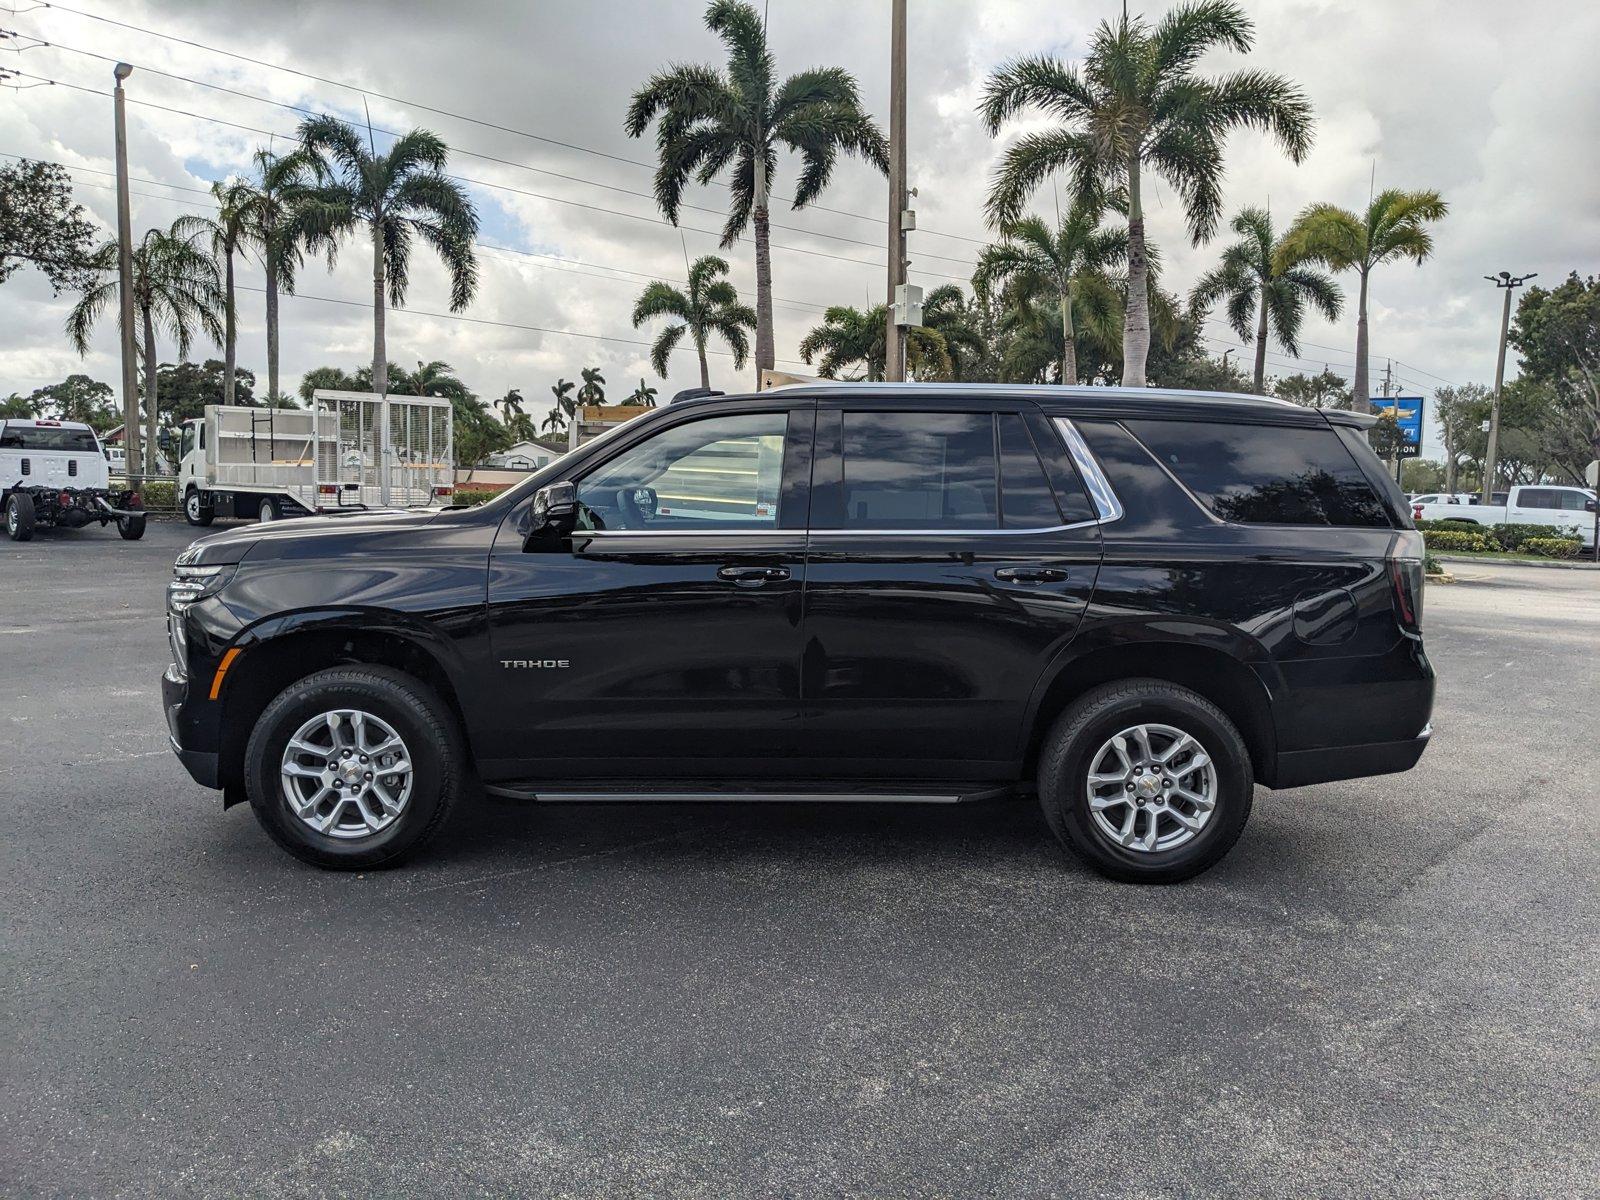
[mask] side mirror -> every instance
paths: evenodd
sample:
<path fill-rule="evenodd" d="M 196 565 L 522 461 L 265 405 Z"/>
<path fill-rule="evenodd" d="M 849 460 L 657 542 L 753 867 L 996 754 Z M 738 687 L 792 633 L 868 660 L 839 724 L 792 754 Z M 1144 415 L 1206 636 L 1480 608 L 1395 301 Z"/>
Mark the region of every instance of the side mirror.
<path fill-rule="evenodd" d="M 570 481 L 561 481 L 547 485 L 536 492 L 531 503 L 529 530 L 525 544 L 525 549 L 536 541 L 562 537 L 572 532 L 576 522 L 578 506 L 576 485 Z"/>
<path fill-rule="evenodd" d="M 1600 501 L 1592 500 L 1585 501 L 1585 511 L 1592 514 L 1600 510 Z"/>

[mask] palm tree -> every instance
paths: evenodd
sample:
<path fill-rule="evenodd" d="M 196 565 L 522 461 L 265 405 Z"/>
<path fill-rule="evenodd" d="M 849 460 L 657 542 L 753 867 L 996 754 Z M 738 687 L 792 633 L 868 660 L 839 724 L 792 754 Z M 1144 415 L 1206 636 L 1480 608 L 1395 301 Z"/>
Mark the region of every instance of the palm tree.
<path fill-rule="evenodd" d="M 262 259 L 265 277 L 265 315 L 267 347 L 268 401 L 279 395 L 279 292 L 294 293 L 295 273 L 302 260 L 301 231 L 296 222 L 296 208 L 308 184 L 312 167 L 311 161 L 302 151 L 280 156 L 259 148 L 254 155 L 255 175 L 242 196 L 245 233 L 250 245 Z"/>
<path fill-rule="evenodd" d="M 582 384 L 577 393 L 577 403 L 601 407 L 606 403 L 604 389 L 605 379 L 599 367 L 585 367 L 580 372 Z"/>
<path fill-rule="evenodd" d="M 676 317 L 683 323 L 666 325 L 657 336 L 651 351 L 651 366 L 661 378 L 667 378 L 669 358 L 687 332 L 698 355 L 701 387 L 710 389 L 706 347 L 709 336 L 716 333 L 732 348 L 735 369 L 742 369 L 750 349 L 746 330 L 756 328 L 756 313 L 740 302 L 733 284 L 725 278 L 730 265 L 720 257 L 709 255 L 698 258 L 689 269 L 686 292 L 660 280 L 650 283 L 636 301 L 631 318 L 635 328 L 656 317 Z"/>
<path fill-rule="evenodd" d="M 559 435 L 567 426 L 567 415 L 559 405 L 551 408 L 539 427 L 553 435 Z"/>
<path fill-rule="evenodd" d="M 867 381 L 883 379 L 886 361 L 887 312 L 885 304 L 876 304 L 862 311 L 848 306 L 833 306 L 826 309 L 823 322 L 808 333 L 800 345 L 801 357 L 808 364 L 821 355 L 819 370 L 824 377 L 837 378 L 842 369 L 860 363 Z M 909 376 L 918 379 L 950 379 L 952 365 L 948 347 L 942 335 L 924 326 L 913 326 L 906 330 L 907 364 Z"/>
<path fill-rule="evenodd" d="M 647 384 L 645 379 L 641 377 L 638 386 L 629 398 L 629 403 L 633 405 L 650 408 L 654 408 L 657 394 L 657 389 Z"/>
<path fill-rule="evenodd" d="M 153 466 L 158 414 L 158 363 L 156 339 L 158 329 L 176 342 L 179 359 L 186 359 L 196 332 L 219 344 L 225 335 L 216 314 L 224 307 L 215 260 L 191 242 L 176 224 L 170 230 L 150 229 L 133 252 L 132 286 L 135 313 L 140 323 L 139 351 L 143 363 L 146 424 L 144 459 L 147 473 Z M 80 355 L 87 354 L 94 325 L 119 296 L 118 243 L 113 240 L 102 244 L 88 260 L 96 279 L 67 316 L 66 333 Z"/>
<path fill-rule="evenodd" d="M 502 397 L 494 402 L 494 407 L 500 410 L 502 423 L 506 424 L 509 428 L 513 423 L 515 417 L 521 415 L 523 400 L 518 389 L 512 388 Z"/>
<path fill-rule="evenodd" d="M 243 181 L 230 179 L 212 182 L 211 193 L 218 207 L 215 218 L 197 215 L 180 217 L 172 227 L 173 234 L 182 236 L 220 263 L 223 289 L 224 365 L 222 402 L 230 406 L 235 403 L 235 380 L 237 357 L 237 322 L 235 280 L 235 256 L 243 250 L 249 238 L 248 211 L 252 187 Z"/>
<path fill-rule="evenodd" d="M 577 401 L 572 394 L 575 383 L 559 377 L 557 383 L 551 387 L 556 403 L 551 415 L 558 413 L 562 416 L 558 425 L 564 426 L 568 420 L 576 415 Z M 551 421 L 548 416 L 544 425 L 550 426 Z"/>
<path fill-rule="evenodd" d="M 958 285 L 945 283 L 926 294 L 923 303 L 923 327 L 937 334 L 943 339 L 950 362 L 949 377 L 956 380 L 969 379 L 973 369 L 984 356 L 987 348 L 977 315 Z"/>
<path fill-rule="evenodd" d="M 732 206 L 723 230 L 722 247 L 731 247 L 753 220 L 756 263 L 756 371 L 771 370 L 775 363 L 769 224 L 770 189 L 780 146 L 801 155 L 803 166 L 792 205 L 796 210 L 818 199 L 827 184 L 840 151 L 857 155 L 886 172 L 888 143 L 861 106 L 855 78 L 841 68 L 813 68 L 778 83 L 763 21 L 754 6 L 741 0 L 713 0 L 706 10 L 706 25 L 725 45 L 729 57 L 725 72 L 710 66 L 677 65 L 655 74 L 633 95 L 624 126 L 629 136 L 640 138 L 658 117 L 655 195 L 664 214 L 676 225 L 684 189 L 693 179 L 707 185 L 731 165 Z"/>
<path fill-rule="evenodd" d="M 1006 152 L 987 201 L 987 216 L 998 226 L 1017 220 L 1032 189 L 1057 170 L 1069 173 L 1075 201 L 1086 204 L 1108 187 L 1126 193 L 1128 218 L 1128 290 L 1123 339 L 1123 384 L 1144 387 L 1151 332 L 1142 171 L 1147 167 L 1172 187 L 1184 206 L 1190 237 L 1197 244 L 1212 235 L 1220 215 L 1224 139 L 1230 130 L 1240 126 L 1269 130 L 1296 163 L 1309 149 L 1312 121 L 1310 105 L 1298 87 L 1283 77 L 1250 70 L 1208 80 L 1193 73 L 1197 60 L 1215 45 L 1246 53 L 1253 43 L 1253 23 L 1232 0 L 1191 0 L 1168 13 L 1152 28 L 1125 13 L 1116 24 L 1101 22 L 1082 70 L 1050 57 L 1021 58 L 992 74 L 980 110 L 992 136 L 1021 111 L 1032 108 L 1065 120 L 1058 128 L 1025 134 Z"/>
<path fill-rule="evenodd" d="M 1388 189 L 1372 198 L 1363 216 L 1330 204 L 1314 204 L 1303 211 L 1283 239 L 1277 252 L 1287 261 L 1316 261 L 1336 271 L 1355 269 L 1359 279 L 1356 351 L 1352 396 L 1356 410 L 1365 411 L 1369 400 L 1368 367 L 1368 307 L 1370 274 L 1377 265 L 1405 257 L 1421 265 L 1431 254 L 1434 240 L 1425 225 L 1442 219 L 1448 213 L 1448 205 L 1435 190 L 1406 191 Z"/>
<path fill-rule="evenodd" d="M 1044 291 L 1054 296 L 1061 320 L 1061 383 L 1078 384 L 1074 306 L 1092 297 L 1075 295 L 1090 290 L 1102 301 L 1110 288 L 1103 271 L 1127 259 L 1128 241 L 1125 231 L 1101 229 L 1101 206 L 1095 202 L 1074 203 L 1054 232 L 1038 217 L 1029 217 L 1001 226 L 1002 241 L 982 250 L 974 280 L 979 287 L 1010 287 L 1030 295 Z"/>
<path fill-rule="evenodd" d="M 1332 321 L 1337 318 L 1342 306 L 1342 292 L 1331 278 L 1311 265 L 1281 254 L 1281 242 L 1276 238 L 1269 211 L 1248 206 L 1235 217 L 1231 226 L 1240 238 L 1224 251 L 1220 265 L 1203 275 L 1191 293 L 1191 306 L 1199 320 L 1216 301 L 1225 299 L 1227 322 L 1243 343 L 1255 339 L 1254 392 L 1265 394 L 1265 360 L 1269 331 L 1290 356 L 1298 357 L 1297 338 L 1307 302 Z"/>
<path fill-rule="evenodd" d="M 448 157 L 445 143 L 431 132 L 417 129 L 400 136 L 386 154 L 380 155 L 349 124 L 327 115 L 304 119 L 299 130 L 302 146 L 319 178 L 297 196 L 295 227 L 310 249 L 326 251 L 331 266 L 341 238 L 361 227 L 370 237 L 373 261 L 374 346 L 372 365 L 373 390 L 382 394 L 388 387 L 385 333 L 386 304 L 403 305 L 408 288 L 411 249 L 418 238 L 433 248 L 443 261 L 451 277 L 450 311 L 457 312 L 469 305 L 477 286 L 477 264 L 472 244 L 478 230 L 477 212 L 462 186 L 442 174 Z"/>
<path fill-rule="evenodd" d="M 457 402 L 472 395 L 464 382 L 459 379 L 451 365 L 439 359 L 425 363 L 418 361 L 416 371 L 410 372 L 391 364 L 387 364 L 387 376 L 390 382 L 389 390 L 400 393 L 432 397 L 445 397 Z M 479 402 L 478 407 L 488 411 Z M 373 387 L 373 391 L 386 390 Z M 363 372 L 358 372 L 359 379 Z"/>

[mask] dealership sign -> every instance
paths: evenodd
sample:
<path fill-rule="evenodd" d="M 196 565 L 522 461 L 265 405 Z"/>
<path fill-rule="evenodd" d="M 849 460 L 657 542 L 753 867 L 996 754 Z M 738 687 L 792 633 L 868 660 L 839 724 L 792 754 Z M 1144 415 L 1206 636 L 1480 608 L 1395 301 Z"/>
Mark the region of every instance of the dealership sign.
<path fill-rule="evenodd" d="M 1379 416 L 1388 415 L 1394 419 L 1400 431 L 1401 443 L 1398 457 L 1402 459 L 1420 457 L 1423 425 L 1423 398 L 1419 396 L 1397 396 L 1393 397 L 1371 397 L 1370 402 L 1373 413 Z"/>

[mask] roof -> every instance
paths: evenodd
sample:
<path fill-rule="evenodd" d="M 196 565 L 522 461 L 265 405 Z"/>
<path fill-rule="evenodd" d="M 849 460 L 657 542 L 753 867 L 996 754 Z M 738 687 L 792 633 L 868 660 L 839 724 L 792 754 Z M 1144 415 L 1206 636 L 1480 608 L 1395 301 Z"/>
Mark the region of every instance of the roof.
<path fill-rule="evenodd" d="M 1276 398 L 1244 393 L 1217 393 L 1175 389 L 981 383 L 910 382 L 906 383 L 822 381 L 784 385 L 756 394 L 733 397 L 697 397 L 673 404 L 673 408 L 710 404 L 725 399 L 792 398 L 864 399 L 893 406 L 933 405 L 941 407 L 976 398 L 995 400 L 1025 400 L 1041 405 L 1046 411 L 1066 415 L 1118 417 L 1143 416 L 1194 417 L 1202 411 L 1211 416 L 1225 415 L 1235 420 L 1297 424 L 1319 424 L 1322 419 L 1365 427 L 1376 420 L 1369 415 L 1341 410 L 1312 409 Z"/>
<path fill-rule="evenodd" d="M 61 428 L 77 430 L 87 430 L 92 432 L 91 427 L 86 423 L 45 418 L 0 418 L 0 423 L 10 426 L 29 427 Z"/>

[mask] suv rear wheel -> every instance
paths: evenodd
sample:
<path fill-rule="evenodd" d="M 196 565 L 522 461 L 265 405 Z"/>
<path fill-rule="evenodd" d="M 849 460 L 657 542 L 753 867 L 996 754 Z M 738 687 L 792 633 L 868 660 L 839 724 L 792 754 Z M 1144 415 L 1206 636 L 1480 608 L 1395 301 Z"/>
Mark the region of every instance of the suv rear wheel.
<path fill-rule="evenodd" d="M 434 836 L 463 790 L 465 776 L 460 734 L 448 708 L 431 688 L 404 673 L 387 668 L 354 665 L 323 670 L 292 684 L 269 704 L 256 724 L 246 751 L 246 789 L 257 819 L 279 845 L 301 860 L 329 869 L 363 869 L 396 863 Z"/>
<path fill-rule="evenodd" d="M 1098 686 L 1074 702 L 1057 720 L 1041 752 L 1037 784 L 1044 815 L 1057 838 L 1105 874 L 1125 882 L 1176 883 L 1206 870 L 1226 854 L 1240 836 L 1250 811 L 1254 781 L 1248 750 L 1234 725 L 1220 709 L 1189 689 L 1154 679 L 1134 679 Z"/>

